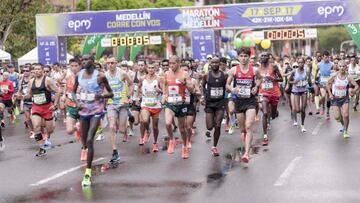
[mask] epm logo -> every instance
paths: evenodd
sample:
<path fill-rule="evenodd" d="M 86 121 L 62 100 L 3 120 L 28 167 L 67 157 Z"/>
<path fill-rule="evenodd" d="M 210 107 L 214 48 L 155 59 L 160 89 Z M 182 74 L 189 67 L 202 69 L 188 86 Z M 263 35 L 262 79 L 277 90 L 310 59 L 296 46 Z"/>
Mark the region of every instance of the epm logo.
<path fill-rule="evenodd" d="M 92 18 L 88 19 L 76 20 L 72 20 L 68 21 L 68 28 L 73 29 L 75 31 L 84 27 L 86 30 L 90 29 L 92 22 L 91 24 Z"/>
<path fill-rule="evenodd" d="M 334 14 L 338 16 L 339 17 L 343 15 L 345 11 L 345 10 L 344 6 L 340 5 L 336 6 L 332 6 L 320 7 L 319 6 L 317 10 L 319 15 L 324 16 L 326 18 L 331 15 L 335 15 Z"/>

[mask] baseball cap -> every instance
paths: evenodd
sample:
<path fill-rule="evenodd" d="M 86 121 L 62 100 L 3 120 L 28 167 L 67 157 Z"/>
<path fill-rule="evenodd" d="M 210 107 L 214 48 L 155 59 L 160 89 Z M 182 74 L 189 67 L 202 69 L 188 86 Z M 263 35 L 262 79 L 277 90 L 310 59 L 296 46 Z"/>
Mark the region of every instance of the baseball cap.
<path fill-rule="evenodd" d="M 209 53 L 206 57 L 206 59 L 210 59 L 208 58 L 212 59 L 214 57 L 210 54 Z"/>

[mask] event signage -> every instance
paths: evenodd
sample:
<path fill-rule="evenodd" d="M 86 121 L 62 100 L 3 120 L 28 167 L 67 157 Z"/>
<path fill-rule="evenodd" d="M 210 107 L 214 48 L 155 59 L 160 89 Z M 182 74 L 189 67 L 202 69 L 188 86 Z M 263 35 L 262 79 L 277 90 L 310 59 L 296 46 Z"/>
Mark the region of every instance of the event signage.
<path fill-rule="evenodd" d="M 219 29 L 248 28 L 294 26 L 344 24 L 357 23 L 360 18 L 360 1 L 356 0 L 323 0 L 318 1 L 293 2 L 271 3 L 260 3 L 242 4 L 222 5 L 198 7 L 165 8 L 130 10 L 64 13 L 44 14 L 36 15 L 36 24 L 37 36 L 56 36 L 81 35 L 101 33 L 148 32 L 177 31 L 184 31 L 204 29 Z"/>
<path fill-rule="evenodd" d="M 43 56 L 38 58 L 38 62 L 45 65 L 45 64 L 48 65 L 53 64 L 56 62 L 58 62 L 58 38 L 56 37 L 48 36 L 46 37 L 39 37 L 37 38 L 38 56 Z"/>
<path fill-rule="evenodd" d="M 317 38 L 317 29 L 313 28 L 309 29 L 299 28 L 295 28 L 293 29 L 285 29 L 269 30 L 259 31 L 253 32 L 254 39 L 255 38 L 259 39 L 280 40 L 287 40 L 302 39 L 306 39 Z"/>
<path fill-rule="evenodd" d="M 195 31 L 191 32 L 192 40 L 192 50 L 193 56 L 191 56 L 195 59 L 204 60 L 206 60 L 206 56 L 209 54 L 214 54 L 214 31 L 210 30 L 206 30 L 204 31 Z"/>

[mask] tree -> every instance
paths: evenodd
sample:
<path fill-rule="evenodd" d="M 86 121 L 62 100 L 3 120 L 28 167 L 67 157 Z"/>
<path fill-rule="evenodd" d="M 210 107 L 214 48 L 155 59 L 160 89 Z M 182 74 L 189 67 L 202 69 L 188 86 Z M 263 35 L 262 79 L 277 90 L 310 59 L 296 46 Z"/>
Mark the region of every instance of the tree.
<path fill-rule="evenodd" d="M 12 54 L 13 58 L 17 58 L 21 56 L 36 46 L 36 31 L 35 14 L 41 13 L 56 12 L 55 8 L 52 7 L 47 1 L 41 0 L 1 0 L 0 9 L 0 49 L 5 49 Z"/>
<path fill-rule="evenodd" d="M 332 50 L 336 52 L 340 51 L 340 46 L 342 42 L 347 40 L 351 40 L 351 37 L 343 26 L 334 26 L 330 27 L 318 28 L 318 32 L 319 48 L 321 50 L 327 50 L 332 51 Z"/>

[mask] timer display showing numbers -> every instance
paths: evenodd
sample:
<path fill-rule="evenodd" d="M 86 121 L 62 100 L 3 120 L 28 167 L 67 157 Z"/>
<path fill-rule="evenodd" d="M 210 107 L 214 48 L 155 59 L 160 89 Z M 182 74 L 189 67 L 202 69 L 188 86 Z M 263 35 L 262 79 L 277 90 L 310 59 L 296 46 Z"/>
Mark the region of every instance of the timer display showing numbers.
<path fill-rule="evenodd" d="M 279 40 L 298 39 L 304 39 L 305 37 L 305 29 L 286 29 L 284 30 L 268 30 L 264 31 L 264 35 L 265 39 L 274 40 Z"/>
<path fill-rule="evenodd" d="M 112 41 L 112 45 L 113 47 L 120 46 L 137 46 L 150 45 L 150 36 L 126 36 L 122 37 L 113 37 L 111 41 Z"/>

